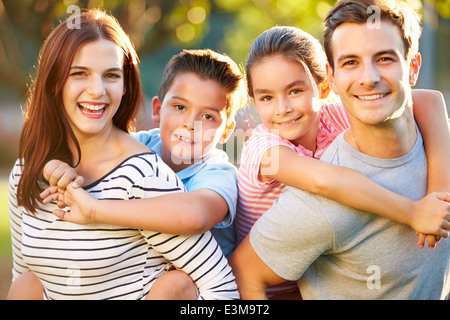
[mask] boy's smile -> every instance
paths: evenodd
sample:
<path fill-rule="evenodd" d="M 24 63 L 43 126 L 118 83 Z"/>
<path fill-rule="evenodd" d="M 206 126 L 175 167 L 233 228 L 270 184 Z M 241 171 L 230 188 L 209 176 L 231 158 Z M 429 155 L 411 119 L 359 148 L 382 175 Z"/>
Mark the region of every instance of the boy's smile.
<path fill-rule="evenodd" d="M 153 114 L 153 120 L 160 124 L 160 134 L 163 145 L 162 152 L 163 160 L 176 171 L 180 170 L 204 158 L 221 140 L 223 134 L 230 122 L 227 123 L 226 107 L 227 103 L 227 90 L 215 81 L 201 78 L 193 73 L 180 73 L 175 78 L 163 101 L 156 97 L 152 100 Z"/>

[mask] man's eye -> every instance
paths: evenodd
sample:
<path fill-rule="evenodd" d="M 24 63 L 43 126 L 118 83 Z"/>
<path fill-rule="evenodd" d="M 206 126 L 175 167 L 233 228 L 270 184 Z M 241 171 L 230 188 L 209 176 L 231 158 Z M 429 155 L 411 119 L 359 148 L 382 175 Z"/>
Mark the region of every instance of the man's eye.
<path fill-rule="evenodd" d="M 273 97 L 271 96 L 264 96 L 259 100 L 264 101 L 269 101 L 273 100 Z"/>
<path fill-rule="evenodd" d="M 351 60 L 344 62 L 343 65 L 346 66 L 351 66 L 356 64 L 356 61 L 352 60 Z"/>

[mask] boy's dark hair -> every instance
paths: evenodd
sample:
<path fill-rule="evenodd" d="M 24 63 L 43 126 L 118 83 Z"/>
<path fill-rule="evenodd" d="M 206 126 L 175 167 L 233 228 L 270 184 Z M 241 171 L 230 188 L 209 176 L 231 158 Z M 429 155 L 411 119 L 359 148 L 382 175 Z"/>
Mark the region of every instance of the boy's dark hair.
<path fill-rule="evenodd" d="M 332 37 L 335 30 L 338 26 L 344 23 L 369 23 L 373 21 L 374 15 L 379 10 L 381 20 L 388 21 L 397 26 L 400 30 L 404 45 L 405 53 L 405 59 L 410 62 L 418 52 L 419 46 L 419 39 L 421 35 L 420 16 L 402 0 L 341 0 L 329 11 L 324 21 L 325 26 L 324 37 L 324 47 L 330 67 L 334 68 L 332 50 Z"/>
<path fill-rule="evenodd" d="M 171 58 L 164 70 L 163 76 L 158 97 L 162 102 L 170 88 L 176 76 L 181 73 L 194 73 L 203 79 L 214 80 L 226 89 L 228 94 L 226 112 L 228 120 L 233 119 L 236 113 L 246 102 L 246 94 L 244 77 L 238 66 L 231 58 L 226 55 L 218 53 L 208 49 L 201 50 L 184 50 Z"/>

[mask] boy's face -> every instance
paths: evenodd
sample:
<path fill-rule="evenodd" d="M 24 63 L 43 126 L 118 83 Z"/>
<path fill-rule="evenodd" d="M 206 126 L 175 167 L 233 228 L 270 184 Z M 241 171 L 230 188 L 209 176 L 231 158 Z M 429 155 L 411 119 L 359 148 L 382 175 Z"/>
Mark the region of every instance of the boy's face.
<path fill-rule="evenodd" d="M 162 102 L 157 97 L 153 98 L 152 105 L 153 121 L 160 123 L 160 132 L 163 145 L 162 157 L 166 163 L 186 167 L 202 159 L 220 142 L 225 142 L 234 127 L 234 121 L 227 121 L 226 109 L 227 103 L 227 93 L 224 87 L 215 81 L 203 79 L 193 73 L 180 73 L 174 79 Z"/>
<path fill-rule="evenodd" d="M 405 58 L 405 51 L 400 32 L 397 26 L 387 21 L 381 21 L 380 28 L 369 28 L 367 24 L 345 23 L 336 28 L 334 32 L 331 45 L 334 63 L 334 70 L 327 66 L 328 79 L 333 90 L 338 93 L 351 118 L 356 121 L 351 124 L 361 123 L 375 125 L 383 123 L 390 119 L 394 119 L 402 114 L 405 107 L 410 103 L 410 86 L 414 84 L 419 68 L 411 68 Z"/>

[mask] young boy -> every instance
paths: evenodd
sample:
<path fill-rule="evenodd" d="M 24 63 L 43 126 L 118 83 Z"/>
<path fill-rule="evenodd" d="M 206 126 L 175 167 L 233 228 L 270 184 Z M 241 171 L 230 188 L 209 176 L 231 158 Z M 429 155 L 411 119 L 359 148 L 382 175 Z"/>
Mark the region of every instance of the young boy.
<path fill-rule="evenodd" d="M 237 194 L 237 169 L 228 160 L 227 153 L 216 148 L 217 143 L 225 143 L 235 128 L 234 116 L 246 101 L 245 79 L 236 63 L 231 58 L 210 50 L 185 50 L 173 57 L 165 68 L 159 94 L 152 99 L 152 120 L 160 124 L 160 128 L 136 133 L 135 138 L 157 153 L 176 173 L 187 189 L 188 193 L 174 193 L 146 199 L 135 199 L 131 201 L 109 200 L 98 200 L 86 193 L 77 193 L 75 189 L 83 184 L 84 179 L 69 165 L 58 160 L 52 160 L 45 166 L 43 174 L 51 187 L 42 193 L 45 202 L 57 201 L 60 207 L 65 207 L 64 197 L 69 197 L 72 204 L 70 212 L 59 210 L 54 212 L 62 219 L 78 224 L 105 223 L 140 229 L 183 235 L 200 234 L 210 230 L 219 244 L 224 254 L 228 258 L 234 250 L 235 239 L 233 221 L 236 212 Z M 147 298 L 186 298 L 185 290 L 191 292 L 192 283 L 187 282 L 185 276 L 180 275 L 181 271 L 173 270 L 160 277 L 162 281 L 155 283 Z M 20 279 L 29 287 L 36 288 L 36 293 L 10 292 L 9 299 L 33 299 L 38 297 L 41 289 L 39 281 L 32 273 Z M 176 292 L 165 292 L 171 290 Z"/>

